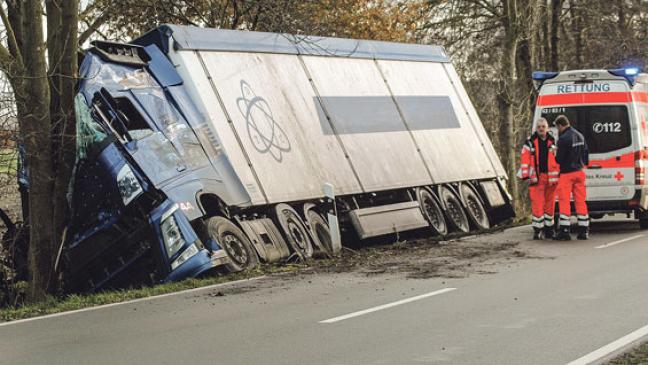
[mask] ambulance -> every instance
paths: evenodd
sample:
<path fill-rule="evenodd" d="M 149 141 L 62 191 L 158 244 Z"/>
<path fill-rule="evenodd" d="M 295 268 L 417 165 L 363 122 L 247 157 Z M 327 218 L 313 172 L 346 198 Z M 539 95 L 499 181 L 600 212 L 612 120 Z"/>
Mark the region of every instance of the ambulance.
<path fill-rule="evenodd" d="M 533 79 L 538 90 L 538 94 L 534 116 L 534 124 L 542 116 L 548 121 L 554 136 L 559 136 L 553 122 L 559 114 L 567 116 L 573 127 L 583 134 L 588 144 L 590 155 L 589 164 L 586 169 L 587 203 L 591 218 L 598 219 L 607 214 L 624 213 L 628 215 L 633 214 L 642 229 L 648 228 L 648 188 L 645 177 L 645 169 L 648 164 L 648 129 L 645 122 L 648 117 L 648 75 L 641 72 L 636 68 L 601 70 L 574 70 L 558 72 L 547 72 L 537 71 L 533 73 Z"/>

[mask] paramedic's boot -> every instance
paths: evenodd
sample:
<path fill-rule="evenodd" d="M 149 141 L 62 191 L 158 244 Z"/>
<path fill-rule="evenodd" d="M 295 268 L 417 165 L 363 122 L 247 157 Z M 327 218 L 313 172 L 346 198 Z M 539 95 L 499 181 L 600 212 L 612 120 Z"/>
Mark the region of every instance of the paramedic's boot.
<path fill-rule="evenodd" d="M 542 230 L 539 228 L 534 227 L 533 230 L 534 230 L 533 239 L 534 240 L 539 240 L 541 239 L 540 234 Z"/>
<path fill-rule="evenodd" d="M 545 239 L 553 239 L 554 237 L 554 231 L 553 226 L 545 226 L 544 229 L 544 235 Z"/>
<path fill-rule="evenodd" d="M 561 226 L 559 232 L 554 236 L 554 240 L 567 241 L 571 240 L 570 231 L 570 227 L 568 226 Z"/>
<path fill-rule="evenodd" d="M 577 239 L 582 240 L 586 240 L 589 238 L 588 227 L 584 226 L 580 226 L 579 228 L 579 232 L 577 238 Z"/>

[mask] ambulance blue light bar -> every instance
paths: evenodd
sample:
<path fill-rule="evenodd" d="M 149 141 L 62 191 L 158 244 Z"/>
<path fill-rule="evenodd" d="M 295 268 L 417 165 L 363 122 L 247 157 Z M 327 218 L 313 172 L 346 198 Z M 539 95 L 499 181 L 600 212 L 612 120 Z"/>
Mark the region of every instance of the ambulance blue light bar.
<path fill-rule="evenodd" d="M 631 85 L 635 84 L 635 79 L 639 73 L 640 72 L 639 68 L 633 67 L 628 68 L 610 69 L 607 70 L 610 74 L 626 78 Z"/>
<path fill-rule="evenodd" d="M 560 73 L 556 72 L 536 71 L 535 70 L 532 74 L 532 79 L 536 81 L 540 81 L 541 82 L 555 77 Z"/>

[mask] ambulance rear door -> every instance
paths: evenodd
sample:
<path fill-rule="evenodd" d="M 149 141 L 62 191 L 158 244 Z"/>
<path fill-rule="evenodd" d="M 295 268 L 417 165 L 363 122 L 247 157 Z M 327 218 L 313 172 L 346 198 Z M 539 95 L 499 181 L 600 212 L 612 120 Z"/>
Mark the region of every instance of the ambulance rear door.
<path fill-rule="evenodd" d="M 586 171 L 587 179 L 587 201 L 629 200 L 634 196 L 635 168 L 636 132 L 636 120 L 630 91 L 627 82 L 612 80 L 602 80 L 588 83 L 563 83 L 543 85 L 537 103 L 537 111 L 548 120 L 552 127 L 556 117 L 561 114 L 567 116 L 572 126 L 584 135 L 590 151 L 589 165 Z"/>

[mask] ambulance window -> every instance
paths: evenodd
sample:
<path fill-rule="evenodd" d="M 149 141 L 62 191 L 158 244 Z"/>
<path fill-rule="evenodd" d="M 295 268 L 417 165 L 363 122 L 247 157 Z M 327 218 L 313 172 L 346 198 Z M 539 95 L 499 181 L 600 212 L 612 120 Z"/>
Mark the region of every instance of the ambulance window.
<path fill-rule="evenodd" d="M 583 134 L 586 140 L 591 153 L 606 153 L 621 149 L 630 146 L 632 142 L 627 107 L 623 106 L 579 106 L 575 107 L 555 107 L 543 109 L 542 115 L 553 125 L 553 122 L 557 116 L 562 114 L 567 116 L 571 123 L 571 125 Z"/>

